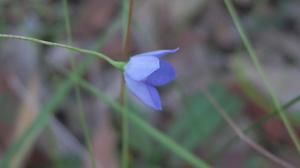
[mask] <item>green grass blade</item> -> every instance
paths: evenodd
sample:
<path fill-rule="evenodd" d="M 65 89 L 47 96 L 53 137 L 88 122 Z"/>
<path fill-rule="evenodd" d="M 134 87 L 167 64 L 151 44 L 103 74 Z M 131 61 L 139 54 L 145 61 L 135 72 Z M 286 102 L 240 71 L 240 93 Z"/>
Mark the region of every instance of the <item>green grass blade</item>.
<path fill-rule="evenodd" d="M 80 89 L 78 85 L 77 84 L 73 87 L 75 87 L 75 95 L 76 103 L 78 106 L 79 113 L 80 125 L 82 128 L 86 145 L 88 149 L 89 156 L 91 161 L 91 164 L 93 168 L 96 168 L 96 160 L 94 155 L 92 141 L 90 137 L 90 133 L 87 125 L 86 120 L 85 114 L 82 103 Z M 64 16 L 65 25 L 68 41 L 68 42 L 71 46 L 73 42 L 72 37 L 71 30 L 71 26 L 69 10 L 68 2 L 67 0 L 63 0 L 63 4 Z M 74 57 L 71 58 L 72 71 L 76 71 L 77 68 Z"/>
<path fill-rule="evenodd" d="M 63 0 L 63 8 L 64 14 L 63 12 L 64 17 L 65 27 L 67 35 L 68 43 L 71 44 L 73 43 L 73 40 L 71 30 L 70 14 L 69 9 L 68 0 Z"/>
<path fill-rule="evenodd" d="M 48 101 L 48 102 L 36 118 L 32 123 L 20 137 L 17 141 L 13 142 L 6 152 L 3 156 L 0 162 L 0 167 L 9 167 L 9 166 L 14 155 L 26 145 L 28 141 L 32 141 L 38 136 L 40 131 L 46 126 L 49 119 L 52 115 L 52 112 L 59 106 L 63 99 L 68 93 L 71 89 L 75 83 L 70 79 L 82 74 L 87 68 L 93 60 L 91 57 L 89 57 L 79 65 L 76 72 L 72 72 L 69 78 L 63 83 L 59 86 L 52 99 Z M 102 47 L 107 40 L 109 38 L 116 32 L 120 24 L 119 16 L 112 24 L 104 35 L 92 48 L 94 49 Z"/>
<path fill-rule="evenodd" d="M 274 111 L 268 113 L 263 116 L 249 126 L 247 128 L 243 129 L 243 133 L 247 134 L 248 133 L 252 130 L 261 126 L 262 125 L 267 121 L 272 118 L 278 115 L 278 114 L 275 109 Z M 218 151 L 210 158 L 218 158 L 223 152 L 227 151 L 227 149 L 239 139 L 237 135 L 234 135 L 228 140 L 222 148 L 218 149 Z M 293 105 L 300 101 L 300 95 L 292 99 L 282 106 L 282 108 L 286 110 L 292 106 Z"/>
<path fill-rule="evenodd" d="M 295 132 L 293 127 L 292 127 L 290 122 L 284 112 L 274 91 L 272 87 L 268 81 L 266 76 L 260 64 L 256 55 L 256 53 L 249 40 L 240 22 L 240 20 L 235 10 L 231 1 L 232 0 L 224 0 L 226 6 L 229 12 L 230 16 L 231 16 L 236 27 L 238 31 L 243 43 L 251 58 L 255 66 L 255 67 L 259 74 L 262 80 L 270 95 L 276 109 L 285 127 L 295 146 L 298 153 L 299 155 L 300 153 L 300 145 L 299 140 Z"/>
<path fill-rule="evenodd" d="M 122 48 L 122 52 L 125 58 L 125 60 L 128 60 L 129 56 L 130 31 L 133 9 L 133 4 L 134 0 L 123 0 L 123 4 L 122 15 L 124 20 L 123 21 L 123 37 Z M 129 125 L 127 113 L 122 113 L 122 151 L 121 156 L 122 164 L 122 168 L 128 168 L 129 164 L 129 160 L 128 156 L 129 152 Z M 125 91 L 125 82 L 123 76 L 121 82 L 120 87 L 121 85 L 120 98 L 121 104 L 123 108 L 126 108 L 127 104 L 126 100 L 124 99 L 126 98 Z"/>
<path fill-rule="evenodd" d="M 84 69 L 88 66 L 89 62 L 90 61 L 86 61 L 85 63 L 80 66 L 76 72 L 72 74 L 68 80 L 68 81 L 61 85 L 57 91 L 57 93 L 54 98 L 49 101 L 49 102 L 42 110 L 33 121 L 31 125 L 27 128 L 25 132 L 23 132 L 19 139 L 15 141 L 5 154 L 2 159 L 0 163 L 0 167 L 11 167 L 9 166 L 13 157 L 18 151 L 23 149 L 27 147 L 26 146 L 27 142 L 32 141 L 33 141 L 42 130 L 47 124 L 48 119 L 52 116 L 52 113 L 56 108 L 62 101 L 71 88 L 73 83 L 72 77 L 73 79 L 75 75 L 76 76 L 80 76 L 83 72 Z"/>
<path fill-rule="evenodd" d="M 195 167 L 200 168 L 206 168 L 210 167 L 206 162 L 198 158 L 194 155 L 185 149 L 180 146 L 166 135 L 152 127 L 143 120 L 133 113 L 132 113 L 126 109 L 122 108 L 120 104 L 115 102 L 111 100 L 99 90 L 95 87 L 86 82 L 84 82 L 81 80 L 82 81 L 78 81 L 82 87 L 90 92 L 100 99 L 100 100 L 104 102 L 110 106 L 116 111 L 120 113 L 127 113 L 127 115 L 131 122 L 150 136 L 155 139 L 159 142 L 164 146 L 172 151 L 180 157 Z"/>

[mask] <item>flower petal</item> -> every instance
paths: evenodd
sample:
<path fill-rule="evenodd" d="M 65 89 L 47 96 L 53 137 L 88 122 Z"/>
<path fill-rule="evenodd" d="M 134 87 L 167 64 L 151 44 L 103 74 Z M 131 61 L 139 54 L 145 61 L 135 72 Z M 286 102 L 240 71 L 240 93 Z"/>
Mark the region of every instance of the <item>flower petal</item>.
<path fill-rule="evenodd" d="M 132 56 L 129 61 L 126 65 L 125 68 L 125 72 L 128 76 L 134 80 L 139 81 L 146 79 L 148 76 L 159 68 L 159 59 L 155 57 L 145 56 L 138 57 Z"/>
<path fill-rule="evenodd" d="M 160 68 L 154 72 L 149 76 L 147 77 L 146 82 L 147 83 L 151 85 L 158 86 L 164 85 L 175 79 L 176 74 L 175 69 L 173 67 L 169 62 L 162 60 L 160 60 Z"/>
<path fill-rule="evenodd" d="M 163 50 L 159 50 L 148 52 L 135 55 L 133 56 L 150 56 L 159 57 L 157 58 L 164 56 L 168 54 L 171 54 L 176 52 L 180 49 L 178 48 L 174 49 L 167 50 L 169 49 Z"/>
<path fill-rule="evenodd" d="M 151 107 L 156 110 L 160 110 L 162 109 L 161 104 L 160 97 L 158 92 L 156 88 L 153 87 L 142 82 L 135 81 L 125 74 L 125 78 L 127 89 L 128 87 L 130 91 L 143 102 L 147 105 Z"/>

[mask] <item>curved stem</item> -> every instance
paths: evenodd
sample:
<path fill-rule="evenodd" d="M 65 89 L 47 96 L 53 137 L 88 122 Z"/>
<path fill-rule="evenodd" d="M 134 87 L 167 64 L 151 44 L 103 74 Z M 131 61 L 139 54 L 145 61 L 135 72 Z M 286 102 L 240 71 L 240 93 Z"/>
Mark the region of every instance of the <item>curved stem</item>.
<path fill-rule="evenodd" d="M 116 68 L 120 70 L 123 70 L 126 63 L 125 62 L 117 61 L 114 60 L 105 55 L 104 54 L 89 50 L 75 47 L 69 45 L 58 43 L 46 41 L 30 37 L 16 35 L 6 34 L 0 34 L 0 38 L 6 38 L 15 39 L 24 40 L 32 42 L 50 46 L 54 46 L 64 48 L 72 51 L 79 52 L 81 53 L 90 55 L 95 56 L 106 61 Z"/>
<path fill-rule="evenodd" d="M 73 79 L 81 77 L 82 75 L 87 69 L 94 59 L 88 58 L 78 64 L 75 72 L 68 74 L 69 77 L 65 81 L 60 84 L 50 100 L 47 102 L 33 122 L 20 137 L 14 142 L 10 146 L 7 150 L 2 157 L 0 161 L 0 167 L 8 167 L 11 165 L 13 157 L 17 154 L 19 150 L 25 149 L 27 143 L 34 140 L 39 134 L 43 128 L 47 125 L 48 121 L 53 114 L 56 108 L 58 107 L 65 97 L 68 94 L 75 83 Z M 103 35 L 92 48 L 96 49 L 100 49 L 104 45 L 108 38 L 112 37 L 117 31 L 119 24 L 120 17 L 118 17 L 112 23 L 107 30 Z"/>

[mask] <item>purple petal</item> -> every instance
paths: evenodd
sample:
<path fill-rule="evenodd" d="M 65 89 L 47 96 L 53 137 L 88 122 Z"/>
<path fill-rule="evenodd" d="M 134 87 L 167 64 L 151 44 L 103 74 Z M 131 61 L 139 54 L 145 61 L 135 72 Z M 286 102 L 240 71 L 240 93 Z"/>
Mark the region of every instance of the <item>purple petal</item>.
<path fill-rule="evenodd" d="M 170 82 L 171 81 L 175 79 L 176 73 L 172 65 L 166 61 L 162 60 L 160 60 L 160 68 L 151 74 L 146 80 L 147 83 L 151 85 L 158 86 L 164 85 Z"/>
<path fill-rule="evenodd" d="M 178 48 L 175 49 L 167 50 L 168 49 L 164 50 L 159 50 L 148 52 L 135 55 L 136 56 L 150 56 L 159 57 L 157 58 L 164 56 L 168 54 L 171 54 L 176 52 L 180 49 Z"/>
<path fill-rule="evenodd" d="M 158 92 L 156 88 L 153 87 L 142 82 L 135 81 L 125 74 L 125 78 L 127 89 L 128 87 L 130 91 L 143 102 L 147 105 L 151 107 L 156 110 L 160 110 L 162 109 L 161 104 L 160 97 Z"/>
<path fill-rule="evenodd" d="M 155 57 L 145 56 L 137 57 L 133 56 L 135 57 L 131 57 L 129 61 L 125 67 L 125 72 L 128 76 L 134 80 L 139 81 L 146 79 L 148 76 L 159 68 L 159 59 Z"/>

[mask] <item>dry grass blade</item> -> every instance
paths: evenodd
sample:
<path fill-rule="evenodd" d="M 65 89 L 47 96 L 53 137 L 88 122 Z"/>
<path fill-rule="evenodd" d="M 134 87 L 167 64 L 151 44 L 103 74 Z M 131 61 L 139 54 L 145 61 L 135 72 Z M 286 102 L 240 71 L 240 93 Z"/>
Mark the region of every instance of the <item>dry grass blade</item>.
<path fill-rule="evenodd" d="M 239 127 L 238 127 L 227 113 L 214 98 L 209 92 L 204 89 L 202 89 L 205 95 L 210 102 L 216 109 L 228 124 L 238 136 L 241 140 L 247 144 L 256 151 L 270 160 L 279 165 L 286 168 L 294 168 L 296 167 L 278 157 L 274 155 L 252 140 L 247 137 Z"/>
<path fill-rule="evenodd" d="M 21 95 L 22 103 L 20 109 L 19 114 L 16 120 L 16 123 L 15 128 L 13 134 L 12 141 L 14 141 L 19 138 L 19 136 L 23 134 L 32 122 L 37 115 L 39 111 L 39 92 L 38 94 L 39 86 L 39 82 L 38 77 L 34 74 L 29 83 L 29 88 L 23 92 L 25 93 Z M 13 157 L 11 167 L 21 167 L 22 163 L 25 159 L 25 157 L 29 155 L 27 154 L 29 153 L 33 143 L 33 141 L 28 141 L 24 148 L 20 149 L 18 153 Z"/>
<path fill-rule="evenodd" d="M 97 106 L 101 111 L 102 109 L 101 115 L 99 119 L 100 120 L 98 125 L 96 129 L 97 130 L 93 137 L 93 141 L 94 155 L 96 160 L 102 164 L 100 165 L 104 168 L 116 168 L 120 167 L 118 161 L 117 157 L 115 152 L 117 143 L 117 136 L 113 127 L 111 123 L 110 122 L 111 120 L 108 113 L 109 111 L 98 104 Z M 90 163 L 86 161 L 86 164 L 85 162 L 86 167 L 91 167 Z M 99 168 L 99 164 L 97 164 L 98 166 Z"/>

